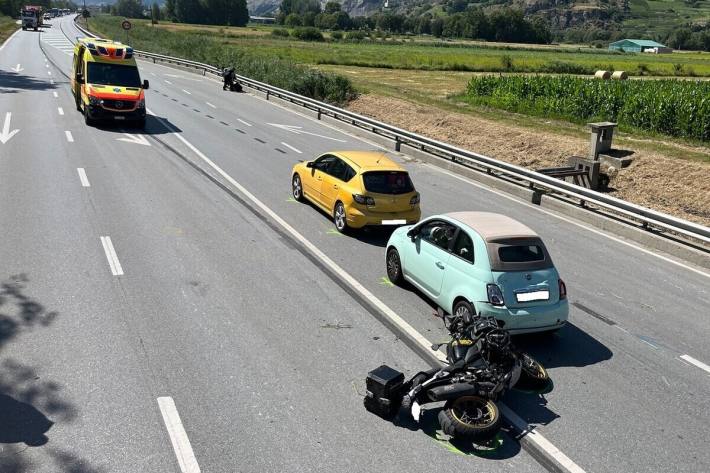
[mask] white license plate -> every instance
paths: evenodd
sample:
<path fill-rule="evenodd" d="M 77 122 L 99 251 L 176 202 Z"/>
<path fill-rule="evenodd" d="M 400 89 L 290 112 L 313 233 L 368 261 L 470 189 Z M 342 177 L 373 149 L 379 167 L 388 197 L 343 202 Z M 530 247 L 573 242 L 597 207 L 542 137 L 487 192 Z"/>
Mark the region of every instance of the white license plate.
<path fill-rule="evenodd" d="M 521 293 L 516 293 L 517 302 L 527 302 L 547 300 L 549 299 L 549 290 L 540 290 L 542 291 L 537 291 Z"/>
<path fill-rule="evenodd" d="M 125 120 L 125 117 L 123 116 L 114 116 L 113 118 L 116 120 Z"/>
<path fill-rule="evenodd" d="M 391 220 L 382 220 L 382 225 L 402 225 L 406 224 L 406 220 L 404 219 L 393 219 Z"/>

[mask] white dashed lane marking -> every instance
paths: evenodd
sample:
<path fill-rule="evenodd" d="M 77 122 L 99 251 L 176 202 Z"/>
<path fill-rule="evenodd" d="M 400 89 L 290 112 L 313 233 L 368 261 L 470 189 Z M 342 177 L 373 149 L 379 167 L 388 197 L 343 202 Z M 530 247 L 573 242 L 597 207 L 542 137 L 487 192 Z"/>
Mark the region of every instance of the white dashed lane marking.
<path fill-rule="evenodd" d="M 200 473 L 201 471 L 193 452 L 189 439 L 183 425 L 172 397 L 159 397 L 157 401 L 177 459 L 181 473 Z"/>
<path fill-rule="evenodd" d="M 90 184 L 84 168 L 77 168 L 78 173 L 80 180 L 81 183 L 83 187 L 90 187 Z"/>
<path fill-rule="evenodd" d="M 111 240 L 109 236 L 101 236 L 100 239 L 108 261 L 111 271 L 114 276 L 119 276 L 124 274 L 123 270 Z"/>

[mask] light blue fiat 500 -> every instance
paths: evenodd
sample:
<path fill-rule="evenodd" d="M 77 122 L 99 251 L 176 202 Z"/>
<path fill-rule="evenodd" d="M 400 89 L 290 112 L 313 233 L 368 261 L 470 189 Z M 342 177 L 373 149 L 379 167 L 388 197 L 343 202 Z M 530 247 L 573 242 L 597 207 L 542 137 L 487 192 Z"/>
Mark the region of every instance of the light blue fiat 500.
<path fill-rule="evenodd" d="M 388 277 L 394 284 L 401 284 L 406 280 L 446 311 L 453 314 L 478 313 L 496 318 L 512 333 L 527 333 L 559 330 L 568 320 L 568 304 L 565 284 L 560 277 L 543 242 L 533 230 L 519 222 L 503 215 L 485 212 L 457 212 L 429 217 L 415 225 L 403 226 L 394 231 L 387 244 L 386 263 Z"/>

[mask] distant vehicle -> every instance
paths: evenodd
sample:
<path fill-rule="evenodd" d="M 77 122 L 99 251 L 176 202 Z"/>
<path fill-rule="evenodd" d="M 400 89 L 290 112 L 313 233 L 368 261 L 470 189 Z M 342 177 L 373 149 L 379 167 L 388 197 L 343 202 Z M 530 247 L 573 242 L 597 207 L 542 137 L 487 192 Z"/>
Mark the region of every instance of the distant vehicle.
<path fill-rule="evenodd" d="M 59 9 L 57 8 L 50 8 L 48 11 L 48 12 L 51 16 L 53 18 L 57 17 L 59 14 Z"/>
<path fill-rule="evenodd" d="M 43 20 L 51 20 L 51 15 L 49 13 L 45 13 L 43 17 Z"/>
<path fill-rule="evenodd" d="M 299 163 L 294 166 L 292 173 L 292 195 L 298 201 L 309 200 L 332 216 L 337 230 L 343 233 L 350 229 L 357 229 L 369 225 L 402 225 L 415 223 L 419 221 L 421 214 L 419 202 L 420 198 L 406 170 L 380 152 L 364 151 L 338 151 L 324 154 L 312 161 Z"/>
<path fill-rule="evenodd" d="M 41 24 L 42 12 L 42 6 L 24 6 L 21 10 L 21 20 L 22 30 L 33 29 L 37 32 Z"/>
<path fill-rule="evenodd" d="M 84 113 L 86 125 L 92 125 L 98 120 L 106 120 L 131 122 L 141 128 L 145 127 L 146 113 L 144 92 L 150 86 L 147 80 L 141 81 L 137 64 L 131 47 L 114 41 L 92 38 L 79 38 L 74 48 L 71 82 L 72 92 L 75 98 L 76 108 Z"/>
<path fill-rule="evenodd" d="M 393 232 L 386 246 L 386 271 L 391 282 L 398 284 L 408 281 L 444 310 L 456 316 L 472 315 L 476 314 L 497 319 L 501 326 L 513 333 L 556 331 L 565 325 L 569 312 L 566 286 L 560 277 L 543 242 L 535 232 L 518 221 L 503 215 L 485 212 L 457 212 L 429 217 L 417 225 L 401 227 Z"/>

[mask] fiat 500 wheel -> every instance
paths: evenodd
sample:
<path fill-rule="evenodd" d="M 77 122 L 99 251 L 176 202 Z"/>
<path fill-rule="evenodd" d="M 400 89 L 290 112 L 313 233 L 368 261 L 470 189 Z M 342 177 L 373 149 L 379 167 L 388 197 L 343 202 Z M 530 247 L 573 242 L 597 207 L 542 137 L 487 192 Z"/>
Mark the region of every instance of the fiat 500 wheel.
<path fill-rule="evenodd" d="M 394 248 L 390 248 L 387 252 L 386 259 L 386 263 L 387 275 L 389 279 L 393 284 L 400 285 L 404 282 L 401 262 L 398 251 Z"/>

